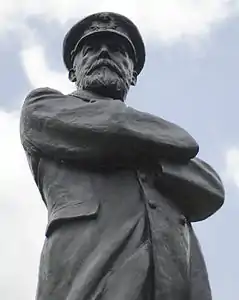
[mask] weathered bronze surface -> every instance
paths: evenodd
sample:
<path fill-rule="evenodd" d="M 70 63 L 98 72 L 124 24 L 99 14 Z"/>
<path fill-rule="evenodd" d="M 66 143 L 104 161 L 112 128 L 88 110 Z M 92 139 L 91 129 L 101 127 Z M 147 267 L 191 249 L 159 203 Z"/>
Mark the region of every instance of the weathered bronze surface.
<path fill-rule="evenodd" d="M 48 211 L 48 223 L 46 231 L 46 238 L 41 257 L 37 295 L 36 300 L 188 300 L 211 300 L 211 293 L 205 263 L 192 227 L 191 222 L 203 220 L 215 213 L 222 205 L 224 200 L 224 191 L 220 178 L 212 168 L 197 157 L 199 147 L 195 140 L 184 130 L 178 126 L 153 115 L 135 110 L 125 104 L 127 93 L 131 85 L 135 85 L 144 64 L 145 56 L 144 44 L 140 34 L 134 24 L 123 16 L 112 13 L 101 13 L 87 17 L 75 25 L 65 37 L 63 51 L 64 62 L 69 71 L 69 79 L 76 83 L 77 90 L 68 96 L 50 88 L 41 88 L 34 90 L 26 97 L 22 110 L 20 125 L 21 140 L 35 180 Z"/>

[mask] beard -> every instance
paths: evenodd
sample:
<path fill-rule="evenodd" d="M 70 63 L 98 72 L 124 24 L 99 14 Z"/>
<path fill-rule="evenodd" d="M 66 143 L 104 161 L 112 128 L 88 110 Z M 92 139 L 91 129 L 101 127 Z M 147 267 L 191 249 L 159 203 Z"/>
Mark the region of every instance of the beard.
<path fill-rule="evenodd" d="M 124 97 L 127 93 L 129 88 L 129 84 L 122 78 L 118 75 L 118 73 L 105 66 L 103 66 L 96 69 L 91 73 L 87 75 L 82 76 L 82 78 L 78 85 L 81 89 L 89 90 L 93 92 L 98 93 L 102 95 L 107 97 L 120 98 L 124 98 Z"/>

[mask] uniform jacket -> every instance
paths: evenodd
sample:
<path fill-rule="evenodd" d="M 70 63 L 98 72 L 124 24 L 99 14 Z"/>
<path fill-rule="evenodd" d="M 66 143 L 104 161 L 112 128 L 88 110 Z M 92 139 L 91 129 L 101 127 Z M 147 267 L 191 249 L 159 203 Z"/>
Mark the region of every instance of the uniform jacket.
<path fill-rule="evenodd" d="M 204 261 L 198 243 L 191 226 L 191 222 L 203 220 L 215 213 L 222 205 L 224 200 L 224 190 L 220 179 L 216 173 L 208 164 L 197 158 L 198 146 L 195 140 L 184 130 L 176 125 L 149 114 L 137 111 L 118 100 L 101 100 L 85 98 L 80 92 L 66 95 L 50 88 L 41 88 L 31 92 L 25 100 L 22 110 L 20 125 L 21 140 L 35 180 L 48 211 L 48 223 L 46 231 L 46 239 L 41 258 L 37 296 L 38 300 L 120 299 L 179 300 L 183 299 L 202 300 L 212 299 Z"/>

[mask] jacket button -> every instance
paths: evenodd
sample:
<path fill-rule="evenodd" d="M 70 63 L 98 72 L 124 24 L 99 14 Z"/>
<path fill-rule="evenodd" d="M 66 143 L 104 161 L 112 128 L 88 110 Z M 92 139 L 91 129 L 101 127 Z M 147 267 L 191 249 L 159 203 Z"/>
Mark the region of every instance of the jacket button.
<path fill-rule="evenodd" d="M 186 225 L 187 221 L 186 217 L 182 215 L 181 217 L 180 215 L 179 221 L 180 225 L 184 225 L 182 226 Z"/>
<path fill-rule="evenodd" d="M 146 174 L 142 173 L 141 172 L 139 176 L 140 178 L 143 182 L 146 182 L 147 178 Z"/>
<path fill-rule="evenodd" d="M 156 203 L 150 200 L 148 202 L 150 208 L 154 209 L 158 208 L 157 207 Z"/>

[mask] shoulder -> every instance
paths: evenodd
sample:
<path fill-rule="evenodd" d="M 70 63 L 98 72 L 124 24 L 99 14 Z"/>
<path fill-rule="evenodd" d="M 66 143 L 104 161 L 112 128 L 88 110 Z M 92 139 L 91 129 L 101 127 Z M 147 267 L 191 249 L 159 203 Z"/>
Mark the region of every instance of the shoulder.
<path fill-rule="evenodd" d="M 28 93 L 25 99 L 27 102 L 31 100 L 43 98 L 49 97 L 60 96 L 65 96 L 64 94 L 59 91 L 58 90 L 47 87 L 42 87 L 33 90 Z"/>
<path fill-rule="evenodd" d="M 62 95 L 64 94 L 59 91 L 55 89 L 47 87 L 39 87 L 41 88 L 37 88 L 33 90 L 28 93 L 26 98 L 29 97 L 30 97 L 37 94 L 37 95 L 40 94 L 58 94 Z"/>

